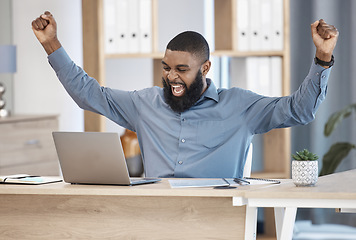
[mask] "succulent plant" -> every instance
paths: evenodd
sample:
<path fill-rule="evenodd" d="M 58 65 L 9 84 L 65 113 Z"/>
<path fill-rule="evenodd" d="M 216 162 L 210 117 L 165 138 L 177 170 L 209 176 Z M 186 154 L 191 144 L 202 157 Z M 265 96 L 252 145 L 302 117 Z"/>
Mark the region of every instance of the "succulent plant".
<path fill-rule="evenodd" d="M 292 154 L 292 158 L 295 160 L 300 161 L 313 161 L 318 159 L 319 157 L 315 154 L 306 149 L 305 149 L 301 151 L 297 151 L 296 154 Z"/>

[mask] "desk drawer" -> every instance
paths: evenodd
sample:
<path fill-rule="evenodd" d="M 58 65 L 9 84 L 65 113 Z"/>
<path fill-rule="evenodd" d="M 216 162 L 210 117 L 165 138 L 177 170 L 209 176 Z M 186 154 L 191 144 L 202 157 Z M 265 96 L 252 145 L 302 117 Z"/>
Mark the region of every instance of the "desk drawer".
<path fill-rule="evenodd" d="M 16 169 L 15 166 L 21 166 L 22 169 L 24 165 L 39 165 L 50 162 L 57 163 L 57 157 L 51 133 L 58 129 L 58 123 L 56 118 L 45 118 L 43 119 L 38 119 L 27 121 L 11 122 L 0 124 L 0 173 L 6 168 Z"/>

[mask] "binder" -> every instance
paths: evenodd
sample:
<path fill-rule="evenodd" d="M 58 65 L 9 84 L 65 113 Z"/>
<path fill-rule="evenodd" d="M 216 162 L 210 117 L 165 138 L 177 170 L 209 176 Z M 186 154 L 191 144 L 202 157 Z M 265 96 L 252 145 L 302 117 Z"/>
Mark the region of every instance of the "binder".
<path fill-rule="evenodd" d="M 270 84 L 271 80 L 270 62 L 269 57 L 259 57 L 258 60 L 258 77 L 257 86 L 258 92 L 256 93 L 266 96 L 271 96 L 271 86 Z"/>
<path fill-rule="evenodd" d="M 262 38 L 261 29 L 261 14 L 260 1 L 258 0 L 249 0 L 249 17 L 250 23 L 249 27 L 250 43 L 250 50 L 253 51 L 260 51 L 261 49 L 261 36 Z"/>
<path fill-rule="evenodd" d="M 283 26 L 283 19 L 284 21 L 283 14 L 283 0 L 272 0 L 272 50 L 283 50 L 283 39 L 284 35 Z"/>
<path fill-rule="evenodd" d="M 138 53 L 139 51 L 139 0 L 129 0 L 128 3 L 128 34 L 129 32 L 128 41 L 128 53 Z"/>
<path fill-rule="evenodd" d="M 105 53 L 109 54 L 116 53 L 117 49 L 117 45 L 116 16 L 116 1 L 114 0 L 104 0 L 104 36 L 105 42 L 104 46 L 105 50 Z"/>
<path fill-rule="evenodd" d="M 238 51 L 248 51 L 249 49 L 250 34 L 249 29 L 249 24 L 250 20 L 249 19 L 249 4 L 248 0 L 238 0 L 236 5 L 237 7 L 237 47 Z"/>
<path fill-rule="evenodd" d="M 281 57 L 273 56 L 275 57 L 270 57 L 270 61 L 271 77 L 271 96 L 275 97 L 279 97 L 282 96 L 282 59 Z"/>
<path fill-rule="evenodd" d="M 246 58 L 231 58 L 230 61 L 230 87 L 238 87 L 244 89 L 248 89 L 247 84 L 247 75 L 246 71 L 247 71 L 246 61 L 247 63 Z"/>
<path fill-rule="evenodd" d="M 258 83 L 259 85 L 259 73 L 258 75 L 259 67 L 259 58 L 257 57 L 247 57 L 246 60 L 246 89 L 247 89 L 259 94 L 260 90 L 259 89 Z"/>
<path fill-rule="evenodd" d="M 152 4 L 151 0 L 139 0 L 139 46 L 140 52 L 145 53 L 153 52 L 152 51 Z"/>
<path fill-rule="evenodd" d="M 273 96 L 274 92 L 273 91 L 272 79 L 271 58 L 269 57 L 248 57 L 246 60 L 246 89 L 250 90 L 258 94 L 265 96 Z"/>
<path fill-rule="evenodd" d="M 116 18 L 117 40 L 117 45 L 116 50 L 117 48 L 117 53 L 127 53 L 128 51 L 128 34 L 129 36 L 128 27 L 128 1 L 130 0 L 116 0 L 116 12 L 117 20 Z"/>
<path fill-rule="evenodd" d="M 266 51 L 271 50 L 272 48 L 272 0 L 263 0 L 260 2 L 261 18 L 261 50 Z"/>

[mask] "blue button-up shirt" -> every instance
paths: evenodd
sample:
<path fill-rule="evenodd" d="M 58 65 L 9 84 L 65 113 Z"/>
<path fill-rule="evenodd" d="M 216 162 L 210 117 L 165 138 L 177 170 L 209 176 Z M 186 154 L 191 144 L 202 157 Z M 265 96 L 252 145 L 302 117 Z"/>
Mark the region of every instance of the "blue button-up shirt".
<path fill-rule="evenodd" d="M 326 69 L 313 63 L 306 78 L 298 90 L 288 97 L 265 97 L 240 88 L 222 89 L 217 89 L 212 81 L 208 80 L 211 84 L 194 106 L 185 112 L 179 113 L 172 111 L 165 101 L 162 88 L 154 87 L 136 91 L 124 91 L 99 86 L 97 81 L 89 76 L 69 58 L 64 49 L 60 48 L 49 56 L 49 61 L 59 79 L 70 95 L 80 107 L 103 115 L 120 125 L 137 133 L 145 168 L 145 174 L 149 177 L 241 177 L 250 142 L 254 134 L 261 134 L 275 128 L 281 128 L 308 123 L 313 120 L 318 107 L 325 97 L 330 69 Z"/>

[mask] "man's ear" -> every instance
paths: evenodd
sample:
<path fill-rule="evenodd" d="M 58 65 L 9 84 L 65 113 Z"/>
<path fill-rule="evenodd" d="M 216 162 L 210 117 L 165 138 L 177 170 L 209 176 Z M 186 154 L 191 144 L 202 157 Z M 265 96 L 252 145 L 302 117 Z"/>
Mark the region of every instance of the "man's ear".
<path fill-rule="evenodd" d="M 203 63 L 201 71 L 203 76 L 205 77 L 209 71 L 211 66 L 211 64 L 210 60 L 207 60 L 207 61 Z"/>

